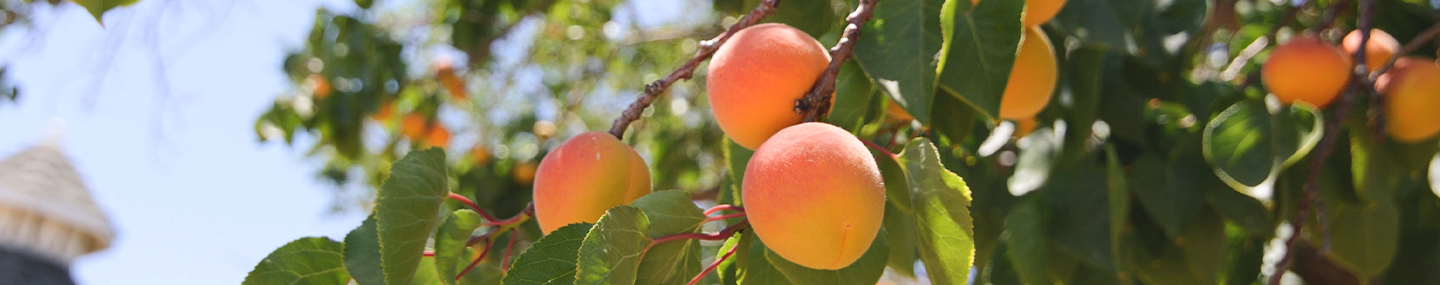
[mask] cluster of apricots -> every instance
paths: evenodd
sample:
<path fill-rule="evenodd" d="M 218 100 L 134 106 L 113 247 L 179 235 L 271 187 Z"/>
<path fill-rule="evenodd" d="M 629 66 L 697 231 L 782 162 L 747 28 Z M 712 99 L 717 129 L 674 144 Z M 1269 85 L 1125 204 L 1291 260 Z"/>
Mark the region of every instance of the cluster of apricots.
<path fill-rule="evenodd" d="M 742 181 L 742 197 L 748 221 L 757 236 L 774 252 L 795 263 L 816 269 L 838 269 L 852 264 L 867 250 L 878 234 L 883 219 L 885 198 L 884 186 L 875 160 L 859 139 L 841 128 L 823 123 L 801 123 L 802 117 L 793 111 L 794 102 L 804 96 L 829 64 L 830 56 L 818 41 L 801 31 L 783 24 L 761 24 L 738 31 L 713 56 L 708 68 L 707 87 L 717 122 L 728 137 L 742 146 L 755 150 Z M 612 135 L 602 132 L 587 132 L 568 139 L 550 152 L 540 163 L 535 173 L 534 194 L 535 218 L 544 232 L 548 233 L 570 223 L 595 222 L 611 207 L 627 204 L 651 191 L 649 169 L 636 151 Z"/>
<path fill-rule="evenodd" d="M 1261 75 L 1266 89 L 1284 104 L 1302 102 L 1321 108 L 1331 105 L 1349 84 L 1355 64 L 1351 59 L 1359 50 L 1362 36 L 1358 30 L 1350 32 L 1338 47 L 1310 33 L 1301 34 L 1276 48 L 1262 66 Z M 1440 132 L 1440 112 L 1433 112 L 1433 106 L 1440 106 L 1440 67 L 1434 59 L 1420 56 L 1404 56 L 1399 58 L 1391 69 L 1377 78 L 1375 87 L 1384 97 L 1385 131 L 1397 142 L 1412 143 L 1428 140 Z M 1401 50 L 1401 44 L 1386 32 L 1373 28 L 1365 47 L 1364 63 L 1369 73 L 1376 72 Z"/>

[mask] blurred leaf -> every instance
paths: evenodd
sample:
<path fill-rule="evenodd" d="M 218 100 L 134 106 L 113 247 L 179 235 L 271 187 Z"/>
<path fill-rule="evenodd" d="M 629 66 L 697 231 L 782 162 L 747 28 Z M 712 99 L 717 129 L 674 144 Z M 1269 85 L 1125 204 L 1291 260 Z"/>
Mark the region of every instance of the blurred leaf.
<path fill-rule="evenodd" d="M 913 213 L 912 206 L 910 182 L 905 170 L 900 164 L 899 158 L 893 158 L 872 149 L 871 152 L 879 168 L 886 190 L 887 204 L 895 206 L 904 214 L 909 215 Z"/>
<path fill-rule="evenodd" d="M 343 263 L 343 244 L 323 237 L 308 237 L 295 240 L 277 249 L 268 255 L 248 274 L 242 284 L 312 284 L 316 285 L 333 284 L 346 284 L 350 278 Z"/>
<path fill-rule="evenodd" d="M 1205 192 L 1205 199 L 1209 205 L 1224 217 L 1237 225 L 1248 234 L 1257 237 L 1268 237 L 1274 232 L 1275 222 L 1269 209 L 1257 199 L 1230 189 L 1211 189 Z"/>
<path fill-rule="evenodd" d="M 754 233 L 753 231 L 745 231 L 740 237 L 739 245 L 748 245 L 748 251 L 737 251 L 736 256 L 742 258 L 738 260 L 737 266 L 743 269 L 739 284 L 791 284 L 791 282 L 770 260 L 767 256 L 769 251 Z"/>
<path fill-rule="evenodd" d="M 973 8 L 970 1 L 948 0 L 944 4 L 940 13 L 943 41 L 939 72 L 939 86 L 976 109 L 991 121 L 998 120 L 1000 104 L 1023 33 L 1021 22 L 1024 1 L 981 1 Z"/>
<path fill-rule="evenodd" d="M 707 264 L 701 264 L 701 245 L 698 239 L 685 239 L 668 242 L 654 246 L 644 253 L 638 269 L 636 284 L 674 284 L 685 283 L 698 274 Z M 691 201 L 689 193 L 675 190 L 667 190 L 648 194 L 632 202 L 632 206 L 641 210 L 646 217 L 654 217 L 649 219 L 649 238 L 657 238 L 673 234 L 692 233 L 699 233 L 706 217 L 701 210 Z"/>
<path fill-rule="evenodd" d="M 823 270 L 810 268 L 790 262 L 767 248 L 764 252 L 764 258 L 788 280 L 788 284 L 821 284 L 826 285 L 837 284 L 850 284 L 865 285 L 874 284 L 880 279 L 888 260 L 888 250 L 885 231 L 883 228 L 863 255 L 849 266 L 836 270 Z M 759 244 L 761 240 L 757 239 L 753 241 Z"/>
<path fill-rule="evenodd" d="M 475 230 L 486 221 L 476 212 L 469 209 L 460 209 L 449 214 L 442 223 L 434 239 L 434 257 L 437 264 L 435 268 L 442 284 L 453 284 L 460 270 L 457 265 L 469 261 L 469 256 L 463 254 L 468 247 L 466 244 Z"/>
<path fill-rule="evenodd" d="M 650 221 L 642 211 L 634 207 L 621 205 L 610 209 L 590 230 L 581 245 L 578 256 L 576 279 L 576 284 L 633 284 L 637 279 L 637 270 L 640 265 L 640 256 L 651 241 L 646 233 L 649 232 Z"/>
<path fill-rule="evenodd" d="M 1262 102 L 1248 100 L 1236 103 L 1216 117 L 1206 126 L 1204 134 L 1204 154 L 1219 175 L 1237 188 L 1257 186 L 1269 177 L 1274 170 L 1290 165 L 1306 154 L 1319 141 L 1322 121 L 1311 108 L 1303 104 L 1296 104 L 1272 114 Z"/>
<path fill-rule="evenodd" d="M 1011 260 L 1016 274 L 1024 284 L 1050 284 L 1054 283 L 1050 276 L 1052 262 L 1058 261 L 1049 257 L 1055 256 L 1050 243 L 1050 236 L 1046 231 L 1046 226 L 1049 222 L 1043 203 L 1036 195 L 1028 195 L 1016 204 L 1007 218 L 1006 224 L 1009 231 L 1007 247 L 1007 253 Z"/>
<path fill-rule="evenodd" d="M 1143 240 L 1145 235 L 1139 233 L 1126 236 L 1126 241 L 1122 251 L 1129 259 L 1134 273 L 1143 282 L 1150 284 L 1215 284 L 1220 266 L 1224 261 L 1225 247 L 1224 221 L 1212 212 L 1207 211 L 1195 216 L 1195 220 L 1187 225 L 1183 235 L 1175 240 L 1177 242 L 1164 241 L 1158 246 L 1150 246 L 1152 243 Z"/>
<path fill-rule="evenodd" d="M 1324 232 L 1332 241 L 1328 257 L 1343 267 L 1349 269 L 1361 280 L 1367 280 L 1384 272 L 1397 252 L 1401 218 L 1393 197 L 1393 191 L 1399 178 L 1392 161 L 1384 160 L 1382 156 L 1374 156 L 1381 150 L 1368 139 L 1352 139 L 1353 164 L 1361 170 L 1355 172 L 1356 178 L 1355 185 L 1362 198 L 1358 201 L 1348 201 L 1337 196 L 1345 194 L 1335 190 L 1327 191 L 1322 187 L 1321 196 L 1325 198 L 1326 209 L 1323 213 L 1329 222 Z"/>
<path fill-rule="evenodd" d="M 1126 220 L 1130 211 L 1130 197 L 1126 182 L 1125 173 L 1121 167 L 1121 163 L 1112 145 L 1105 145 L 1106 179 L 1108 183 L 1109 239 L 1111 249 L 1112 263 L 1117 271 L 1123 272 L 1125 271 L 1119 260 L 1121 242 Z"/>
<path fill-rule="evenodd" d="M 1166 235 L 1173 238 L 1181 236 L 1183 230 L 1193 217 L 1203 206 L 1205 194 L 1208 188 L 1218 188 L 1223 187 L 1204 163 L 1200 156 L 1197 143 L 1181 143 L 1168 158 L 1155 155 L 1143 155 L 1137 158 L 1133 164 L 1130 186 L 1140 203 L 1162 229 Z"/>
<path fill-rule="evenodd" d="M 139 1 L 137 0 L 70 0 L 73 2 L 85 8 L 97 22 L 103 22 L 102 17 L 104 13 L 118 7 L 131 5 Z"/>
<path fill-rule="evenodd" d="M 941 284 L 958 284 L 968 280 L 969 269 L 974 261 L 974 227 L 969 213 L 970 189 L 959 176 L 947 170 L 941 165 L 938 151 L 928 139 L 922 138 L 909 142 L 901 154 L 910 186 L 918 235 L 918 245 L 920 258 L 927 268 L 926 272 L 930 281 Z"/>
<path fill-rule="evenodd" d="M 1087 160 L 1081 165 L 1064 165 L 1057 170 L 1037 193 L 1041 194 L 1050 210 L 1047 232 L 1052 238 L 1052 242 L 1060 252 L 1072 254 L 1080 261 L 1086 262 L 1093 267 L 1109 270 L 1114 269 L 1112 251 L 1110 224 L 1112 217 L 1103 213 L 1114 211 L 1109 204 L 1111 192 L 1108 188 L 1109 181 L 1104 168 L 1090 164 L 1093 160 Z"/>
<path fill-rule="evenodd" d="M 906 111 L 923 124 L 929 125 L 931 104 L 933 100 L 937 68 L 935 57 L 941 49 L 943 37 L 940 21 L 941 0 L 890 0 L 882 5 L 877 5 L 873 12 L 874 18 L 862 28 L 862 36 L 856 44 L 854 56 L 877 86 Z"/>
<path fill-rule="evenodd" d="M 575 284 L 576 263 L 583 239 L 594 225 L 585 223 L 564 226 L 542 237 L 517 257 L 502 281 L 505 284 Z"/>

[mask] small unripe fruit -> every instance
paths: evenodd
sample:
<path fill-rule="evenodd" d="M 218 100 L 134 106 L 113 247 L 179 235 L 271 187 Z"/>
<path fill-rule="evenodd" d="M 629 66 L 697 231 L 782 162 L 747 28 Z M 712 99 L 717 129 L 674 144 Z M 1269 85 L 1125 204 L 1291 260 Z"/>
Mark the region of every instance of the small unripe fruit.
<path fill-rule="evenodd" d="M 535 173 L 534 194 L 535 217 L 542 230 L 547 233 L 572 223 L 593 223 L 598 221 L 605 211 L 615 206 L 628 204 L 638 198 L 651 192 L 650 173 L 643 160 L 636 151 L 613 136 L 603 132 L 588 132 L 576 136 L 562 143 L 544 157 Z"/>
<path fill-rule="evenodd" d="M 1002 119 L 1018 120 L 1033 117 L 1045 108 L 1050 100 L 1058 79 L 1058 67 L 1053 48 L 1048 38 L 1038 26 L 1025 29 L 1025 37 L 1020 46 L 1005 89 L 1001 100 L 999 115 Z"/>
<path fill-rule="evenodd" d="M 1407 143 L 1414 143 L 1423 141 L 1433 137 L 1440 132 L 1440 112 L 1435 109 L 1440 106 L 1440 67 L 1431 59 L 1420 57 L 1403 57 L 1397 61 L 1393 68 L 1377 79 L 1377 89 L 1384 94 L 1385 130 L 1396 141 Z"/>
<path fill-rule="evenodd" d="M 755 149 L 769 137 L 784 128 L 801 122 L 803 116 L 793 111 L 795 102 L 806 94 L 828 66 L 830 59 L 829 54 L 819 42 L 804 32 L 783 24 L 770 23 L 751 26 L 736 33 L 716 51 L 709 63 L 706 81 L 709 99 L 716 121 L 727 136 L 746 148 Z"/>
<path fill-rule="evenodd" d="M 1266 88 L 1283 103 L 1290 104 L 1296 101 L 1303 101 L 1320 108 L 1326 107 L 1337 98 L 1350 79 L 1351 61 L 1343 51 L 1310 34 L 1301 34 L 1273 50 L 1261 70 L 1262 80 Z"/>
<path fill-rule="evenodd" d="M 1371 29 L 1370 38 L 1365 47 L 1365 63 L 1369 72 L 1374 72 L 1382 66 L 1401 49 L 1400 43 L 1388 33 L 1378 29 Z M 1359 29 L 1349 33 L 1342 41 L 1342 46 L 1346 52 L 1352 56 L 1358 52 L 1362 36 Z"/>
<path fill-rule="evenodd" d="M 1025 0 L 1027 6 L 1023 20 L 1024 27 L 1033 27 L 1045 23 L 1057 15 L 1066 2 L 1066 0 Z M 973 5 L 977 5 L 981 0 L 971 0 Z"/>
<path fill-rule="evenodd" d="M 863 255 L 877 236 L 884 217 L 885 188 L 875 160 L 858 138 L 838 127 L 822 123 L 805 123 L 786 128 L 773 136 L 757 149 L 748 163 L 742 184 L 742 196 L 747 218 L 757 236 L 774 252 L 789 261 L 814 269 L 837 269 L 847 267 Z"/>

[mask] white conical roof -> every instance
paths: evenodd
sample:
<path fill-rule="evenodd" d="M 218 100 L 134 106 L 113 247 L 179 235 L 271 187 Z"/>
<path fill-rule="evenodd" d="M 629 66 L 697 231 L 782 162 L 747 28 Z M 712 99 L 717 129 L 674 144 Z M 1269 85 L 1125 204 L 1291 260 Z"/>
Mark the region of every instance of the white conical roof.
<path fill-rule="evenodd" d="M 0 162 L 0 245 L 31 251 L 67 264 L 82 255 L 108 248 L 114 236 L 114 232 L 104 212 L 96 205 L 78 174 L 65 156 L 53 141 L 21 152 Z"/>

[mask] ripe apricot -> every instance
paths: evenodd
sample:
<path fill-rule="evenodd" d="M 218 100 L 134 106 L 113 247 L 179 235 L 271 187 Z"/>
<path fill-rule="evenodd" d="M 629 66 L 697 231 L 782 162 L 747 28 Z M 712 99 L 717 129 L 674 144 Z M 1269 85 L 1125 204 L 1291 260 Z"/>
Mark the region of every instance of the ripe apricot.
<path fill-rule="evenodd" d="M 328 81 L 322 76 L 318 74 L 313 74 L 308 77 L 308 79 L 311 83 L 313 88 L 312 93 L 315 99 L 323 99 L 327 97 L 333 93 L 333 89 Z"/>
<path fill-rule="evenodd" d="M 1033 117 L 1047 105 L 1051 98 L 1058 79 L 1058 67 L 1053 48 L 1049 39 L 1038 27 L 1026 28 L 1024 39 L 1020 46 L 1005 89 L 1001 101 L 999 116 L 1004 119 L 1017 120 Z"/>
<path fill-rule="evenodd" d="M 814 269 L 839 269 L 850 265 L 863 255 L 878 234 L 884 216 L 885 188 L 876 162 L 859 139 L 839 127 L 822 123 L 804 123 L 781 130 L 760 146 L 750 159 L 742 183 L 742 197 L 748 220 L 756 234 L 772 251 L 789 261 Z"/>
<path fill-rule="evenodd" d="M 1382 66 L 1401 49 L 1400 43 L 1393 37 L 1389 34 L 1379 29 L 1371 29 L 1370 38 L 1365 47 L 1365 61 L 1368 71 L 1373 72 Z M 1362 36 L 1359 29 L 1349 33 L 1342 41 L 1342 46 L 1345 51 L 1352 56 L 1358 52 Z"/>
<path fill-rule="evenodd" d="M 426 143 L 431 146 L 443 148 L 447 148 L 450 138 L 450 131 L 442 125 L 435 123 L 429 129 L 426 138 Z"/>
<path fill-rule="evenodd" d="M 594 223 L 609 209 L 615 206 L 627 204 L 642 196 L 651 192 L 650 173 L 643 160 L 636 151 L 613 136 L 603 132 L 587 132 L 571 138 L 558 146 L 544 157 L 535 173 L 534 196 L 535 216 L 542 230 L 547 233 L 568 224 L 585 222 Z"/>
<path fill-rule="evenodd" d="M 1377 87 L 1384 95 L 1385 128 L 1388 134 L 1396 141 L 1407 143 L 1414 143 L 1424 141 L 1440 133 L 1440 112 L 1435 109 L 1440 106 L 1440 68 L 1433 60 L 1422 57 L 1407 56 L 1398 60 L 1393 68 L 1377 79 Z"/>
<path fill-rule="evenodd" d="M 428 121 L 423 115 L 416 113 L 406 114 L 402 119 L 401 133 L 409 139 L 409 140 L 414 141 L 422 139 L 426 134 Z"/>
<path fill-rule="evenodd" d="M 448 61 L 441 61 L 437 66 L 436 76 L 438 80 L 444 86 L 454 99 L 466 99 L 465 82 L 456 75 L 452 66 Z"/>
<path fill-rule="evenodd" d="M 718 49 L 710 61 L 706 81 L 709 99 L 717 122 L 726 135 L 739 144 L 750 149 L 756 149 L 769 137 L 784 128 L 802 122 L 801 115 L 793 111 L 796 101 L 805 95 L 828 66 L 830 59 L 829 54 L 819 42 L 804 32 L 783 24 L 768 23 L 749 27 L 734 34 L 729 41 Z"/>
<path fill-rule="evenodd" d="M 1025 11 L 1025 15 L 1023 19 L 1023 27 L 1032 27 L 1037 26 L 1046 22 L 1053 18 L 1063 7 L 1067 0 L 1025 0 L 1027 6 Z M 977 5 L 981 0 L 971 0 L 973 5 Z"/>
<path fill-rule="evenodd" d="M 1292 39 L 1273 50 L 1261 69 L 1262 80 L 1266 88 L 1283 103 L 1290 104 L 1296 101 L 1307 102 L 1319 108 L 1324 108 L 1334 101 L 1350 79 L 1351 62 L 1348 56 L 1340 49 L 1325 42 L 1312 34 L 1306 33 Z"/>

